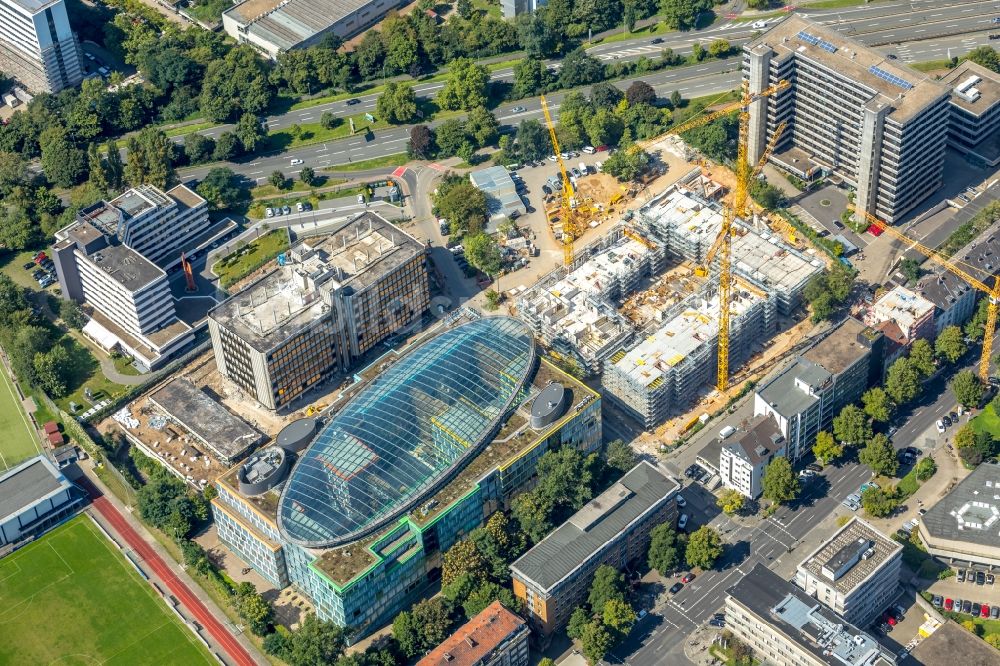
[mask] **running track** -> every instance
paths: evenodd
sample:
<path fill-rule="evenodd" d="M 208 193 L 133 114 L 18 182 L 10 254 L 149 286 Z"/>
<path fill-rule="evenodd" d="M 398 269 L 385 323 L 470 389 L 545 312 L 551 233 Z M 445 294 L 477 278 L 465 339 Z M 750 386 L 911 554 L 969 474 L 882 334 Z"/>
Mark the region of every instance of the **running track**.
<path fill-rule="evenodd" d="M 242 666 L 257 666 L 251 656 L 236 639 L 215 617 L 177 576 L 149 544 L 145 542 L 109 500 L 85 477 L 80 483 L 90 494 L 93 501 L 93 506 L 138 555 L 147 563 L 159 579 L 164 582 L 171 592 L 197 621 L 206 629 L 218 645 L 224 649 L 231 661 Z"/>

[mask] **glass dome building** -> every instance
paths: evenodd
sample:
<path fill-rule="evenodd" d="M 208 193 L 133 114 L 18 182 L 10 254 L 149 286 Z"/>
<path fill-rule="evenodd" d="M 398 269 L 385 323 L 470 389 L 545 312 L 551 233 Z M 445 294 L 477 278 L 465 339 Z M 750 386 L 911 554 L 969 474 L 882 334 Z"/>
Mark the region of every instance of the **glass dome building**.
<path fill-rule="evenodd" d="M 352 542 L 378 531 L 407 512 L 449 480 L 482 451 L 512 411 L 523 400 L 537 363 L 532 333 L 523 323 L 508 317 L 490 317 L 459 326 L 429 340 L 404 356 L 340 409 L 316 437 L 293 470 L 279 500 L 277 515 L 279 529 L 286 540 L 307 548 L 328 548 Z"/>

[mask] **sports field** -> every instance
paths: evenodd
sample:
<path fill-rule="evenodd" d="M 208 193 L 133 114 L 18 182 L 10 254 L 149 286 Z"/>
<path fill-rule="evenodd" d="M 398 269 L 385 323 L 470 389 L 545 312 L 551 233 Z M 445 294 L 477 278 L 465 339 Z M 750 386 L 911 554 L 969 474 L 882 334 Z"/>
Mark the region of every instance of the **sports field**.
<path fill-rule="evenodd" d="M 18 399 L 18 395 L 5 369 L 0 366 L 0 473 L 27 458 L 39 454 L 40 450 L 36 437 L 30 425 L 30 421 L 23 411 Z"/>
<path fill-rule="evenodd" d="M 116 548 L 104 537 L 87 516 L 78 516 L 32 544 L 0 560 L 0 645 L 0 664 L 214 664 L 211 655 Z"/>

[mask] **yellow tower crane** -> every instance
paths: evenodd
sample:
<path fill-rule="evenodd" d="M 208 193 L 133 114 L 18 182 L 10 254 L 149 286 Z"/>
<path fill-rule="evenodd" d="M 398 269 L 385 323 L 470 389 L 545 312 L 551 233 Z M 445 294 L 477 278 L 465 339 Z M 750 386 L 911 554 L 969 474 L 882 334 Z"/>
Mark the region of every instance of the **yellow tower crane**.
<path fill-rule="evenodd" d="M 979 377 L 984 382 L 988 381 L 992 346 L 997 324 L 998 308 L 1000 301 L 1000 276 L 995 276 L 993 286 L 989 287 L 960 266 L 962 262 L 949 259 L 939 252 L 908 237 L 884 221 L 864 211 L 857 211 L 867 222 L 893 237 L 909 245 L 945 268 L 976 289 L 985 293 L 988 299 L 987 320 L 985 326 L 983 345 L 979 368 Z"/>

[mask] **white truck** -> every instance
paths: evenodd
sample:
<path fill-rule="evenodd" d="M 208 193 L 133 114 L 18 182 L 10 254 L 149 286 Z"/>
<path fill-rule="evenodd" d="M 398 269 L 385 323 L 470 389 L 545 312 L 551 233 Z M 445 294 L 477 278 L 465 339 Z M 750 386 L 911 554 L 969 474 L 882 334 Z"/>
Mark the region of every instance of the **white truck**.
<path fill-rule="evenodd" d="M 725 426 L 720 430 L 719 435 L 719 440 L 724 440 L 736 432 L 736 428 L 732 426 Z"/>

